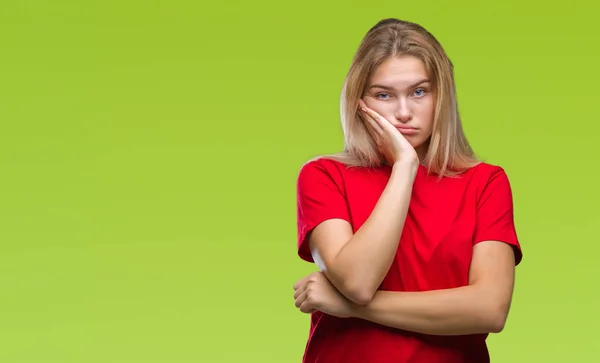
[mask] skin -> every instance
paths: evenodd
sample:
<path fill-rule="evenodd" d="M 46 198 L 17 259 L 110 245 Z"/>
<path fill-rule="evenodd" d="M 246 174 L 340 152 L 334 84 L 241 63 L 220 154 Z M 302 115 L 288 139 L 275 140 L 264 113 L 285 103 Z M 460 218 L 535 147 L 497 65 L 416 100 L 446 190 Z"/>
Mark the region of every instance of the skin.
<path fill-rule="evenodd" d="M 420 59 L 410 56 L 391 57 L 379 66 L 370 78 L 362 100 L 367 107 L 386 120 L 395 128 L 404 127 L 416 127 L 416 133 L 406 133 L 402 135 L 417 152 L 419 159 L 423 159 L 427 151 L 426 142 L 432 133 L 435 104 L 435 98 L 432 88 L 432 83 L 424 64 Z"/>
<path fill-rule="evenodd" d="M 418 165 L 426 153 L 426 142 L 431 135 L 435 103 L 430 82 L 417 83 L 428 78 L 424 64 L 414 57 L 404 56 L 389 59 L 380 66 L 369 80 L 367 89 L 360 103 L 362 117 L 381 152 L 392 166 L 390 179 L 370 217 L 353 236 L 349 222 L 336 219 L 323 222 L 310 233 L 309 241 L 313 257 L 320 270 L 304 277 L 294 284 L 295 305 L 302 313 L 311 313 L 317 310 L 338 317 L 356 317 L 399 329 L 428 334 L 451 335 L 501 332 L 507 319 L 513 292 L 515 263 L 513 249 L 505 243 L 494 241 L 483 241 L 474 246 L 468 285 L 460 288 L 419 292 L 376 291 L 389 268 L 395 253 L 406 215 L 412 186 Z M 405 126 L 415 127 L 415 131 L 404 134 L 398 129 Z M 388 86 L 383 88 L 372 85 Z"/>

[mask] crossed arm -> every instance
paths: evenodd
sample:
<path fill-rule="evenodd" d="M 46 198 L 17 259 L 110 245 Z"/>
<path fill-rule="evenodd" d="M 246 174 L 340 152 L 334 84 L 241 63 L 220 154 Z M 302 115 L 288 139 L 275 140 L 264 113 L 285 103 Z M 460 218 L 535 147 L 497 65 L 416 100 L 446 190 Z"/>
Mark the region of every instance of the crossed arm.
<path fill-rule="evenodd" d="M 309 236 L 309 242 L 314 260 L 322 272 L 304 278 L 294 285 L 296 305 L 303 313 L 318 310 L 328 314 L 343 317 L 357 317 L 390 327 L 427 334 L 442 335 L 456 335 L 500 332 L 503 328 L 508 315 L 513 293 L 515 268 L 515 255 L 511 245 L 498 241 L 482 241 L 474 246 L 467 287 L 420 292 L 400 292 L 376 291 L 389 269 L 405 219 L 411 184 L 399 176 L 394 180 L 394 174 L 370 217 L 359 231 L 353 235 L 350 223 L 338 219 L 325 221 L 315 228 Z"/>
<path fill-rule="evenodd" d="M 497 333 L 503 330 L 509 311 L 513 292 L 515 263 L 514 254 L 511 246 L 503 242 L 488 241 L 475 244 L 470 273 L 469 282 L 467 286 L 450 289 L 414 292 L 377 291 L 368 304 L 356 304 L 339 292 L 323 273 L 317 272 L 303 278 L 294 285 L 296 305 L 302 312 L 308 313 L 318 310 L 331 315 L 342 317 L 356 317 L 394 328 L 426 334 L 439 335 L 460 335 L 484 333 Z"/>
<path fill-rule="evenodd" d="M 497 333 L 503 330 L 508 315 L 513 292 L 515 259 L 511 246 L 502 242 L 489 241 L 475 244 L 471 268 L 469 285 L 452 289 L 417 292 L 398 292 L 378 291 L 371 302 L 367 306 L 351 305 L 354 316 L 392 327 L 426 334 L 445 335 L 455 335 L 485 333 Z"/>

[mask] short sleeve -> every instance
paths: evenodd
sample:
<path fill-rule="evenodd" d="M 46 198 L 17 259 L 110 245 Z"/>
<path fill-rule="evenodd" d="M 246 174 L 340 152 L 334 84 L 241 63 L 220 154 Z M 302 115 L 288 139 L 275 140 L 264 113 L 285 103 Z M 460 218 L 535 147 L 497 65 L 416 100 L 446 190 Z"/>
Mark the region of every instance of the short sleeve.
<path fill-rule="evenodd" d="M 521 247 L 516 232 L 514 221 L 513 198 L 510 183 L 508 177 L 502 168 L 498 167 L 491 174 L 480 194 L 477 204 L 477 208 L 476 225 L 474 237 L 474 244 L 485 241 L 498 241 L 507 243 L 512 246 L 515 253 L 515 261 L 518 265 L 522 259 L 522 254 Z"/>
<path fill-rule="evenodd" d="M 350 222 L 350 216 L 343 186 L 343 177 L 341 171 L 332 163 L 317 159 L 307 163 L 301 168 L 297 182 L 297 233 L 298 255 L 304 260 L 310 262 L 314 262 L 308 245 L 307 236 L 313 229 L 321 223 L 329 219 L 342 219 Z"/>

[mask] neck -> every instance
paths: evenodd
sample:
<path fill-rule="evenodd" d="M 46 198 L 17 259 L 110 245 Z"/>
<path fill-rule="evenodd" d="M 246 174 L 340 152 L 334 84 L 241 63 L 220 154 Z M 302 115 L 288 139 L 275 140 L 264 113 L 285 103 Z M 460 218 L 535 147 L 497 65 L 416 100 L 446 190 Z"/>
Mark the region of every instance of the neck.
<path fill-rule="evenodd" d="M 424 161 L 428 151 L 429 145 L 429 140 L 430 142 L 429 138 L 425 143 L 417 147 L 415 150 L 418 156 L 420 164 L 423 164 Z"/>

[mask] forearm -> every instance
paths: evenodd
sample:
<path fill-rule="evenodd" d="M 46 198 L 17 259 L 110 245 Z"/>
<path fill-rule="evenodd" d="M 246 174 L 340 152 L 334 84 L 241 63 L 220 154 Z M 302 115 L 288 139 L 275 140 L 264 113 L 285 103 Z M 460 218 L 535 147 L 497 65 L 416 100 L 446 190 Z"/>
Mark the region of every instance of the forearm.
<path fill-rule="evenodd" d="M 394 258 L 407 213 L 412 191 L 415 169 L 405 165 L 394 166 L 389 180 L 377 203 L 369 217 L 361 227 L 341 249 L 331 262 L 331 274 L 336 275 L 329 278 L 343 285 L 343 289 L 353 296 L 352 300 L 366 304 L 370 301 L 389 269 Z"/>
<path fill-rule="evenodd" d="M 435 335 L 459 335 L 500 332 L 503 328 L 508 311 L 508 305 L 499 303 L 503 299 L 496 299 L 494 294 L 475 286 L 467 286 L 453 289 L 418 292 L 400 292 L 378 291 L 371 302 L 367 306 L 353 305 L 354 316 L 390 327 L 419 333 Z"/>

